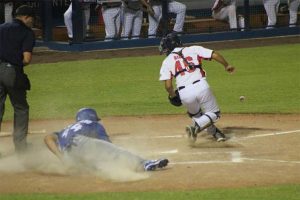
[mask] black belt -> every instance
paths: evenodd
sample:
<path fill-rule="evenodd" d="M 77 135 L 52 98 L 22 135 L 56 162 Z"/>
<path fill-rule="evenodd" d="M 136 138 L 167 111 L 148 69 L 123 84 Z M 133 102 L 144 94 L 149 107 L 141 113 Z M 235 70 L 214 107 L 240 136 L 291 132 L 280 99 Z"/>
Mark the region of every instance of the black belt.
<path fill-rule="evenodd" d="M 121 6 L 121 4 L 115 4 L 111 5 L 107 4 L 102 4 L 102 5 L 104 9 L 111 8 L 116 8 Z"/>
<path fill-rule="evenodd" d="M 178 86 L 178 91 L 179 91 L 185 88 L 185 86 L 180 86 L 179 88 Z M 194 84 L 201 81 L 199 80 L 194 81 L 192 84 Z"/>

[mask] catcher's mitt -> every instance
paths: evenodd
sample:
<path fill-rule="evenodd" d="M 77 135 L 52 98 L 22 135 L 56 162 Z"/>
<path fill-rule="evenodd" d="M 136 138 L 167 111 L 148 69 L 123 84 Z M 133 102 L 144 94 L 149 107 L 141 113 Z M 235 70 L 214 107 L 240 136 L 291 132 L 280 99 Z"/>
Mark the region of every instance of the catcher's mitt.
<path fill-rule="evenodd" d="M 175 94 L 177 95 L 171 98 L 170 95 L 168 98 L 171 104 L 178 107 L 182 105 L 182 103 L 177 89 L 176 91 L 175 89 Z"/>

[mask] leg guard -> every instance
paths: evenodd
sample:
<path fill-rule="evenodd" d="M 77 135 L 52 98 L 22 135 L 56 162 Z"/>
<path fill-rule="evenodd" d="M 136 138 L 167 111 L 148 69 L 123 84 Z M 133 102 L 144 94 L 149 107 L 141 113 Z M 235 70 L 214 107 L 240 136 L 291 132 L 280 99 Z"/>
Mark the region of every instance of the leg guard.
<path fill-rule="evenodd" d="M 200 132 L 206 128 L 214 124 L 220 117 L 220 111 L 216 112 L 209 112 L 205 113 L 198 118 L 193 117 L 194 123 L 195 121 L 196 128 L 195 133 L 199 133 Z"/>

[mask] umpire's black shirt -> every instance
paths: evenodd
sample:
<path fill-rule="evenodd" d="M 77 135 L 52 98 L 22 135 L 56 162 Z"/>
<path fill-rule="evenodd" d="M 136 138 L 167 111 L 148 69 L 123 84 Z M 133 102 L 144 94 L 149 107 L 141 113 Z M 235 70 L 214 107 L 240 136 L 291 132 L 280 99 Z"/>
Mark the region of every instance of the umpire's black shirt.
<path fill-rule="evenodd" d="M 34 32 L 21 21 L 17 19 L 14 19 L 12 23 L 5 23 L 0 25 L 0 60 L 2 60 L 2 62 L 7 62 L 11 64 L 19 67 L 23 67 L 23 52 L 32 52 L 35 44 L 35 37 Z"/>

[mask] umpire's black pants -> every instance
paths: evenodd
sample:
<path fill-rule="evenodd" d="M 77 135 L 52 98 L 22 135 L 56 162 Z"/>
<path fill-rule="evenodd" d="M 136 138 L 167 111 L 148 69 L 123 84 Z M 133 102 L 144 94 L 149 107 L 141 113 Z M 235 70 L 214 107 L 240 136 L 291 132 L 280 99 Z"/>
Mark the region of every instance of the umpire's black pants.
<path fill-rule="evenodd" d="M 12 66 L 7 63 L 0 63 L 0 131 L 1 129 L 1 125 L 5 109 L 5 103 L 7 95 L 9 96 L 12 105 L 14 109 L 14 125 L 13 138 L 15 149 L 17 153 L 22 153 L 26 151 L 27 145 L 26 139 L 28 131 L 29 113 L 29 106 L 27 102 L 26 95 L 27 93 L 25 88 L 16 87 L 16 79 L 18 78 L 17 73 L 16 66 Z"/>

